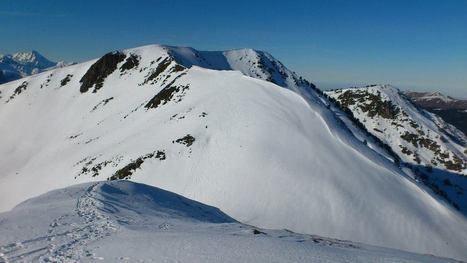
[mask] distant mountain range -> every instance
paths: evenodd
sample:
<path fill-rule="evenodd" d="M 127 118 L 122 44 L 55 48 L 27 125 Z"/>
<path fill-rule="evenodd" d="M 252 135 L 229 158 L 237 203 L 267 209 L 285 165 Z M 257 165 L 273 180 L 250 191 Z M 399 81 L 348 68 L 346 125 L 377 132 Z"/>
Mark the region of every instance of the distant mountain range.
<path fill-rule="evenodd" d="M 467 110 L 467 100 L 457 99 L 445 95 L 440 92 L 419 92 L 407 91 L 403 93 L 408 96 L 418 105 L 426 109 L 433 110 L 431 109 L 448 110 L 454 109 L 461 110 Z"/>
<path fill-rule="evenodd" d="M 353 117 L 358 121 L 373 135 L 391 147 L 394 152 L 404 161 L 413 164 L 422 164 L 449 170 L 467 175 L 467 169 L 463 151 L 467 142 L 466 137 L 454 127 L 446 123 L 433 114 L 428 114 L 411 103 L 411 100 L 396 88 L 388 85 L 372 85 L 368 87 L 340 89 L 326 92 L 332 100 L 336 101 L 343 110 L 350 111 Z"/>
<path fill-rule="evenodd" d="M 324 92 L 337 107 L 332 109 L 342 111 L 342 116 L 349 118 L 352 125 L 357 126 L 353 130 L 356 135 L 362 130 L 374 138 L 365 142 L 373 148 L 377 145 L 383 145 L 390 158 L 394 158 L 401 166 L 410 168 L 413 178 L 424 183 L 459 209 L 467 213 L 467 138 L 462 132 L 446 122 L 436 114 L 431 113 L 412 103 L 411 99 L 398 89 L 388 85 L 372 85 L 364 87 L 340 89 Z"/>
<path fill-rule="evenodd" d="M 453 125 L 463 132 L 467 135 L 467 100 L 457 99 L 445 95 L 439 92 L 405 92 L 406 95 L 417 105 L 423 108 L 440 116 L 445 121 Z"/>
<path fill-rule="evenodd" d="M 219 51 L 201 51 L 187 47 L 152 45 L 137 48 L 111 52 L 93 60 L 40 73 L 0 85 L 0 124 L 0 211 L 7 211 L 25 200 L 65 186 L 64 194 L 27 201 L 11 214 L 5 214 L 6 221 L 0 220 L 0 237 L 6 236 L 4 249 L 7 259 L 13 261 L 19 256 L 46 246 L 52 259 L 72 251 L 78 260 L 99 251 L 88 237 L 125 234 L 124 228 L 130 223 L 160 222 L 158 218 L 150 221 L 132 221 L 131 210 L 158 191 L 132 184 L 90 184 L 77 188 L 65 188 L 79 183 L 126 180 L 158 187 L 219 209 L 238 221 L 259 228 L 247 231 L 258 238 L 272 232 L 261 229 L 287 229 L 295 232 L 345 240 L 419 253 L 466 260 L 467 215 L 467 152 L 465 135 L 435 115 L 415 106 L 398 90 L 390 86 L 374 86 L 325 93 L 289 69 L 267 52 L 251 49 Z M 36 210 L 66 200 L 63 213 L 30 218 L 38 223 L 15 220 L 17 213 L 44 214 L 43 210 Z M 42 230 L 70 234 L 73 238 L 54 236 L 56 242 L 34 242 L 44 235 Z M 22 236 L 17 230 L 24 225 L 34 226 L 35 235 Z M 114 220 L 110 220 L 111 214 L 122 210 L 121 206 L 131 208 Z M 69 199 L 63 198 L 77 189 L 81 194 Z M 174 222 L 163 215 L 169 222 L 160 224 L 164 230 Z M 182 207 L 192 202 L 173 202 L 174 207 Z M 134 193 L 141 193 L 140 197 L 123 200 Z M 82 219 L 90 224 L 70 225 Z M 110 232 L 100 232 L 99 226 L 108 227 Z M 61 244 L 69 244 L 73 249 L 63 250 Z M 108 244 L 115 250 L 120 241 Z M 66 229 L 47 226 L 66 225 Z M 24 243 L 29 250 L 21 250 Z"/>
<path fill-rule="evenodd" d="M 67 65 L 63 62 L 55 62 L 51 61 L 36 51 L 32 51 L 30 52 L 20 52 L 12 54 L 4 55 L 0 55 L 0 84 L 4 83 L 37 73 L 42 72 L 46 70 L 55 68 Z"/>

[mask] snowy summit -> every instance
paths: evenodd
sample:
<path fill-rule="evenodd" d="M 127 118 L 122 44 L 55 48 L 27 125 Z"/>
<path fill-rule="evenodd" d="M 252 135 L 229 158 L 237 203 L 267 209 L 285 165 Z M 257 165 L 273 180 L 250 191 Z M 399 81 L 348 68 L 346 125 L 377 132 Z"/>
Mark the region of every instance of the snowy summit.
<path fill-rule="evenodd" d="M 41 252 L 29 254 L 42 260 L 67 258 L 80 259 L 99 257 L 115 260 L 110 251 L 122 251 L 122 246 L 131 247 L 130 261 L 141 251 L 153 253 L 134 245 L 149 242 L 153 235 L 171 238 L 172 242 L 161 244 L 161 239 L 153 239 L 157 246 L 185 247 L 186 233 L 195 233 L 185 256 L 210 244 L 224 242 L 221 248 L 234 247 L 227 255 L 245 256 L 245 261 L 251 261 L 257 255 L 267 261 L 269 252 L 284 261 L 314 261 L 316 255 L 344 255 L 331 257 L 331 261 L 345 261 L 348 257 L 365 261 L 385 257 L 425 261 L 441 259 L 429 256 L 420 256 L 400 251 L 466 260 L 467 221 L 461 212 L 421 181 L 416 180 L 382 150 L 367 143 L 372 137 L 353 126 L 315 86 L 290 70 L 268 53 L 251 49 L 220 51 L 200 51 L 186 47 L 151 45 L 106 54 L 98 59 L 36 74 L 0 86 L 0 121 L 8 125 L 0 125 L 0 168 L 0 211 L 9 211 L 2 215 L 2 246 L 9 254 L 2 252 L 8 258 L 29 253 L 28 249 L 48 247 Z M 185 208 L 172 193 L 168 201 L 173 207 L 160 213 L 155 197 L 160 190 L 128 182 L 90 183 L 107 180 L 128 180 L 157 187 L 221 210 L 203 206 L 196 214 L 191 200 Z M 43 216 L 34 224 L 21 215 L 50 211 L 47 206 L 57 206 L 56 214 Z M 215 251 L 209 248 L 204 255 L 193 255 L 208 261 L 216 259 Z M 183 223 L 163 222 L 168 214 L 181 215 Z M 449 143 L 439 147 L 457 152 L 461 151 L 460 145 Z M 42 234 L 50 224 L 59 226 L 51 237 Z M 13 230 L 30 224 L 32 230 L 15 234 Z M 78 231 L 83 228 L 94 230 L 95 224 L 100 227 L 96 234 Z M 455 159 L 451 154 L 440 166 L 447 169 L 446 163 Z M 256 254 L 244 253 L 245 249 L 256 246 Z M 206 223 L 204 211 L 215 214 Z M 38 242 L 28 247 L 27 242 L 40 238 Z M 169 259 L 175 250 L 165 249 Z M 465 172 L 465 166 L 456 167 L 456 171 Z M 62 237 L 57 233 L 70 233 L 70 237 Z M 120 242 L 128 237 L 135 243 Z M 60 187 L 65 190 L 45 194 Z M 227 224 L 212 223 L 213 218 Z M 323 237 L 314 242 L 313 235 Z M 45 241 L 53 238 L 57 243 Z M 37 199 L 26 200 L 44 194 Z"/>

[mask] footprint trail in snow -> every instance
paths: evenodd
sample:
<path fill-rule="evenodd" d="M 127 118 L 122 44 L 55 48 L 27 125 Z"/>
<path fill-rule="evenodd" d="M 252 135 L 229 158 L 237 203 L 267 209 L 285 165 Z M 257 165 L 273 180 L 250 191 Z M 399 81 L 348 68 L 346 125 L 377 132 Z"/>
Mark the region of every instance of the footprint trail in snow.
<path fill-rule="evenodd" d="M 50 223 L 48 231 L 44 236 L 0 246 L 0 263 L 19 262 L 23 262 L 26 258 L 36 262 L 78 262 L 81 258 L 85 258 L 99 260 L 104 258 L 96 256 L 87 246 L 91 243 L 106 237 L 117 231 L 118 227 L 114 224 L 110 218 L 99 210 L 102 204 L 94 195 L 94 189 L 99 184 L 92 184 L 85 192 L 82 196 L 78 198 L 74 215 L 66 214 L 55 219 Z M 48 245 L 44 246 L 45 240 Z"/>

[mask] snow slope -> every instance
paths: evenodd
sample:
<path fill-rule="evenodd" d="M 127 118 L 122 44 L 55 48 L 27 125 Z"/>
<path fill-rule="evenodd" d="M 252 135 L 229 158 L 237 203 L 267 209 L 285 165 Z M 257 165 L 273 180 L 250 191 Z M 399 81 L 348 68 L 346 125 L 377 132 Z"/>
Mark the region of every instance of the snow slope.
<path fill-rule="evenodd" d="M 37 262 L 169 262 L 376 262 L 455 262 L 451 260 L 416 254 L 316 236 L 298 234 L 285 230 L 266 230 L 239 223 L 217 209 L 160 189 L 127 181 L 88 183 L 53 191 L 22 203 L 11 211 L 0 214 L 0 262 L 32 261 Z"/>
<path fill-rule="evenodd" d="M 400 160 L 413 168 L 416 177 L 437 191 L 465 213 L 467 212 L 467 138 L 463 133 L 444 121 L 437 115 L 419 108 L 397 89 L 389 85 L 381 86 L 376 85 L 366 87 L 335 90 L 325 92 L 343 108 L 349 110 L 357 121 L 366 128 L 366 130 L 387 145 L 399 156 Z"/>
<path fill-rule="evenodd" d="M 453 125 L 467 135 L 467 100 L 456 99 L 445 95 L 438 92 L 433 93 L 429 92 L 410 92 L 408 91 L 403 93 L 408 96 L 416 105 L 428 111 L 432 112 L 441 117 L 444 121 Z"/>
<path fill-rule="evenodd" d="M 100 59 L 42 73 L 0 86 L 0 147 L 0 201 L 0 209 L 4 211 L 29 198 L 51 190 L 83 182 L 122 178 L 159 187 L 219 208 L 241 222 L 265 228 L 281 229 L 285 228 L 298 232 L 351 240 L 376 245 L 466 260 L 467 223 L 465 218 L 422 186 L 409 178 L 388 160 L 358 141 L 305 81 L 299 82 L 292 75 L 278 64 L 268 70 L 265 64 L 275 64 L 263 57 L 263 63 L 246 64 L 262 57 L 260 52 L 249 50 L 218 52 L 194 52 L 190 49 L 154 45 L 108 54 Z M 262 78 L 284 76 L 279 86 Z"/>
<path fill-rule="evenodd" d="M 445 122 L 437 116 L 417 108 L 397 89 L 388 85 L 383 86 L 372 86 L 361 88 L 340 89 L 325 92 L 332 98 L 339 102 L 343 108 L 348 108 L 353 114 L 356 119 L 366 127 L 368 131 L 390 146 L 405 162 L 421 165 L 427 165 L 456 172 L 467 175 L 467 139 L 464 134 Z"/>

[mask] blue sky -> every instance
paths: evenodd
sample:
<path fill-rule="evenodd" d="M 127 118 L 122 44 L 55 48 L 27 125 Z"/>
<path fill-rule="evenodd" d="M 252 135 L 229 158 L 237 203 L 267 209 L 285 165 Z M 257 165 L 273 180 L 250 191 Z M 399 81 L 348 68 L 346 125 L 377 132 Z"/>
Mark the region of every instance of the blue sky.
<path fill-rule="evenodd" d="M 389 83 L 404 89 L 439 90 L 451 95 L 467 98 L 467 0 L 447 0 L 339 1 L 335 0 L 263 1 L 221 1 L 197 0 L 187 1 L 167 0 L 139 1 L 117 0 L 113 1 L 95 0 L 66 1 L 58 0 L 0 0 L 0 54 L 34 49 L 55 60 L 82 61 L 97 57 L 111 50 L 133 47 L 155 43 L 190 46 L 203 50 L 219 50 L 233 48 L 250 47 L 267 51 L 282 61 L 290 68 L 323 87 L 337 87 L 356 84 L 379 83 Z"/>

